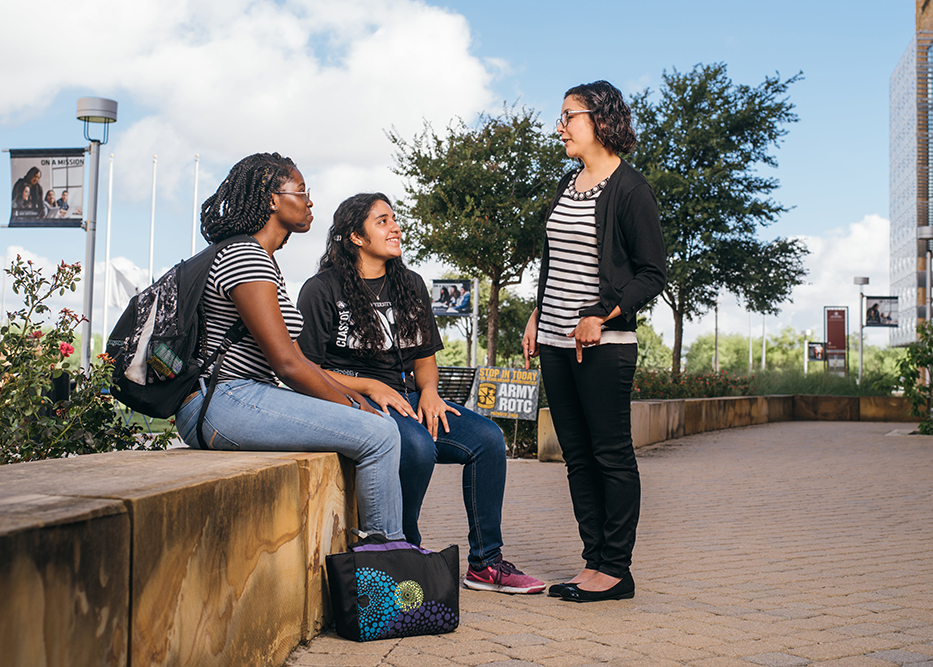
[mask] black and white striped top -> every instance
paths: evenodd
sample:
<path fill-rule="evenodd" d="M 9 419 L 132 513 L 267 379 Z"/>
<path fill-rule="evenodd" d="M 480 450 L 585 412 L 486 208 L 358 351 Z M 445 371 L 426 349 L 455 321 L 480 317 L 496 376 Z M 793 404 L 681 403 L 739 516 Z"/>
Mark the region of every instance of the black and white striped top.
<path fill-rule="evenodd" d="M 597 201 L 605 182 L 581 195 L 574 190 L 575 177 L 562 194 L 547 221 L 546 228 L 549 251 L 549 267 L 538 325 L 538 343 L 567 348 L 575 348 L 575 340 L 566 336 L 578 325 L 581 310 L 599 303 L 599 282 L 595 211 Z M 600 343 L 635 343 L 635 332 L 614 331 L 603 328 Z"/>
<path fill-rule="evenodd" d="M 234 243 L 220 250 L 214 260 L 202 299 L 206 322 L 207 342 L 204 352 L 212 352 L 222 341 L 225 333 L 239 316 L 230 296 L 230 290 L 241 284 L 260 281 L 274 283 L 277 288 L 278 302 L 292 341 L 297 339 L 303 325 L 303 318 L 288 297 L 283 277 L 276 263 L 260 245 L 248 242 Z M 247 334 L 242 340 L 232 346 L 226 356 L 218 380 L 247 379 L 276 384 L 278 380 L 252 335 Z"/>

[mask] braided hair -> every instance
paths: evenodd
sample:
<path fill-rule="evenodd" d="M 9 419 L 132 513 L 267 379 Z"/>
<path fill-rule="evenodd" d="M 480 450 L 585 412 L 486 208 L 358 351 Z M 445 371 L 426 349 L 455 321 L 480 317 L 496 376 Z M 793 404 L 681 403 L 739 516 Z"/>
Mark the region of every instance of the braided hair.
<path fill-rule="evenodd" d="M 213 195 L 206 199 L 201 208 L 201 234 L 211 244 L 238 234 L 254 234 L 262 229 L 268 221 L 272 212 L 271 203 L 271 194 L 282 186 L 289 178 L 296 165 L 290 158 L 274 153 L 257 153 L 243 159 L 235 165 Z"/>
<path fill-rule="evenodd" d="M 360 342 L 360 353 L 364 356 L 373 356 L 382 350 L 385 334 L 358 268 L 360 254 L 358 246 L 349 238 L 353 232 L 366 239 L 364 224 L 375 203 L 380 200 L 392 207 L 387 197 L 381 193 L 361 193 L 349 198 L 340 204 L 334 215 L 334 222 L 328 233 L 326 249 L 320 261 L 320 270 L 333 269 L 340 281 L 344 299 L 349 307 L 352 319 L 357 328 L 356 334 Z M 419 291 L 402 258 L 390 258 L 386 263 L 386 278 L 393 294 L 393 304 L 399 341 L 415 341 L 429 339 L 433 317 L 421 299 Z"/>
<path fill-rule="evenodd" d="M 620 91 L 607 81 L 600 80 L 592 83 L 575 86 L 567 91 L 563 97 L 575 96 L 585 103 L 586 108 L 590 110 L 596 139 L 607 149 L 618 154 L 630 154 L 637 144 L 637 137 L 632 127 L 631 110 L 625 102 Z"/>

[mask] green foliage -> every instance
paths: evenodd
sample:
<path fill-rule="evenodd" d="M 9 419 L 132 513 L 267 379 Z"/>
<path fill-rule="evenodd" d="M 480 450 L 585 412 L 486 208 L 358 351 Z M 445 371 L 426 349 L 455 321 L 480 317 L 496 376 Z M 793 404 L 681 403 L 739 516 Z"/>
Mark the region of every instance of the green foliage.
<path fill-rule="evenodd" d="M 522 297 L 504 289 L 500 293 L 499 312 L 497 330 L 497 365 L 505 367 L 520 367 L 524 365 L 524 357 L 522 347 L 522 339 L 527 321 L 535 307 L 535 299 Z M 488 325 L 489 315 L 487 302 L 481 300 L 479 317 L 480 321 L 480 346 L 488 349 Z"/>
<path fill-rule="evenodd" d="M 644 314 L 639 314 L 637 327 L 638 349 L 637 367 L 644 370 L 661 371 L 666 371 L 670 372 L 672 360 L 672 350 L 664 344 L 662 335 L 657 333 Z"/>
<path fill-rule="evenodd" d="M 61 263 L 51 279 L 44 278 L 39 268 L 18 256 L 7 272 L 13 279 L 13 291 L 23 296 L 24 308 L 10 313 L 10 322 L 0 329 L 0 463 L 12 463 L 131 448 L 164 449 L 172 436 L 168 431 L 153 437 L 142 436 L 139 427 L 126 426 L 116 411 L 113 399 L 103 392 L 112 385 L 112 361 L 105 355 L 100 355 L 100 361 L 85 372 L 75 364 L 74 330 L 84 319 L 68 309 L 63 309 L 54 325 L 44 328 L 40 317 L 51 311 L 45 302 L 54 295 L 76 290 L 80 266 Z M 69 398 L 55 400 L 51 396 L 54 379 L 63 378 L 68 381 L 67 371 L 73 372 L 75 387 Z"/>
<path fill-rule="evenodd" d="M 842 376 L 824 372 L 820 368 L 814 372 L 812 363 L 810 371 L 805 377 L 801 368 L 790 370 L 760 372 L 751 377 L 752 393 L 756 395 L 791 395 L 796 394 L 811 395 L 858 396 L 889 396 L 896 389 L 898 377 L 876 371 L 867 371 L 863 374 L 862 385 L 857 384 L 857 375 Z"/>
<path fill-rule="evenodd" d="M 758 165 L 774 167 L 778 164 L 770 151 L 788 131 L 783 126 L 798 120 L 785 93 L 801 75 L 783 81 L 778 77 L 768 77 L 756 87 L 732 84 L 724 64 L 698 65 L 689 73 L 665 72 L 659 98 L 655 103 L 649 90 L 635 96 L 631 105 L 639 136 L 639 146 L 630 160 L 648 179 L 657 197 L 668 256 L 668 284 L 661 296 L 673 312 L 675 329 L 672 364 L 675 375 L 680 369 L 684 320 L 691 320 L 712 308 L 721 291 L 733 293 L 757 312 L 775 313 L 806 274 L 801 261 L 808 252 L 802 241 L 785 239 L 763 242 L 756 237 L 757 228 L 772 223 L 787 209 L 769 197 L 778 186 L 778 180 L 760 175 Z"/>
<path fill-rule="evenodd" d="M 647 400 L 739 396 L 751 395 L 751 388 L 747 378 L 733 376 L 724 372 L 707 374 L 682 373 L 672 378 L 669 371 L 650 371 L 638 369 L 636 373 L 632 393 L 632 400 Z"/>
<path fill-rule="evenodd" d="M 438 366 L 450 366 L 467 367 L 468 354 L 466 341 L 461 339 L 450 339 L 447 335 L 443 335 L 441 339 L 445 348 L 436 354 L 436 361 Z"/>
<path fill-rule="evenodd" d="M 900 382 L 899 362 L 907 354 L 904 348 L 879 347 L 868 345 L 863 346 L 863 387 L 858 388 L 856 382 L 858 370 L 858 334 L 850 335 L 848 360 L 849 377 L 840 382 L 825 373 L 825 363 L 811 361 L 808 365 L 808 381 L 803 376 L 803 359 L 806 337 L 789 326 L 778 333 L 767 337 L 766 352 L 767 373 L 761 377 L 772 377 L 767 382 L 782 386 L 812 387 L 812 391 L 803 388 L 792 391 L 775 390 L 770 393 L 800 393 L 858 395 L 888 395 Z M 719 350 L 720 370 L 739 375 L 748 374 L 749 337 L 734 333 L 724 334 L 719 335 Z M 686 354 L 686 372 L 703 373 L 712 369 L 715 343 L 714 333 L 698 336 Z M 761 337 L 752 338 L 753 372 L 759 374 L 761 359 Z M 756 387 L 756 393 L 769 393 L 764 390 L 760 391 Z M 798 375 L 802 381 L 794 380 Z"/>
<path fill-rule="evenodd" d="M 500 292 L 499 311 L 497 331 L 497 357 L 495 365 L 503 367 L 517 367 L 524 364 L 521 341 L 525 325 L 535 306 L 535 299 L 520 297 L 504 287 Z M 480 359 L 487 358 L 490 284 L 488 278 L 480 278 L 479 283 L 478 314 L 480 335 L 479 336 Z M 439 316 L 435 319 L 441 330 L 454 329 L 462 334 L 466 340 L 465 345 L 472 341 L 472 318 Z M 449 280 L 464 280 L 468 279 L 448 270 L 441 278 Z M 464 351 L 464 366 L 467 357 Z"/>
<path fill-rule="evenodd" d="M 494 365 L 497 355 L 499 292 L 504 287 L 520 283 L 527 266 L 539 256 L 545 228 L 545 212 L 553 196 L 556 183 L 566 167 L 565 151 L 550 129 L 545 129 L 532 110 L 511 108 L 496 117 L 482 116 L 476 128 L 470 128 L 461 121 L 449 127 L 445 136 L 438 137 L 429 125 L 409 143 L 393 131 L 387 135 L 397 149 L 394 172 L 405 179 L 406 200 L 397 202 L 396 209 L 403 216 L 416 222 L 404 228 L 405 244 L 414 250 L 416 260 L 435 258 L 470 276 L 478 272 L 490 280 L 487 326 L 489 365 Z"/>
<path fill-rule="evenodd" d="M 904 394 L 910 402 L 912 415 L 920 419 L 919 432 L 926 435 L 933 435 L 933 415 L 930 410 L 933 405 L 933 382 L 930 378 L 930 372 L 933 367 L 933 325 L 929 323 L 924 323 L 917 326 L 918 340 L 907 347 L 906 357 L 899 363 L 899 369 L 903 379 Z"/>

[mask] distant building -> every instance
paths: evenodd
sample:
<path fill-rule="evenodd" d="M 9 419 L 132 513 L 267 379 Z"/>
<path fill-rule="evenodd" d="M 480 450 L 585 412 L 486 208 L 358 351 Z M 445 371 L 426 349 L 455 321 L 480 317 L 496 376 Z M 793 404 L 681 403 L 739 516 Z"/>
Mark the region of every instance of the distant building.
<path fill-rule="evenodd" d="M 933 225 L 933 209 L 929 206 L 933 197 L 933 172 L 929 169 L 933 161 L 933 143 L 930 138 L 933 133 L 933 4 L 930 0 L 916 0 L 916 30 L 914 38 L 902 57 L 890 79 L 890 174 L 889 178 L 890 218 L 890 282 L 892 295 L 899 297 L 898 327 L 890 330 L 890 345 L 904 345 L 916 340 L 916 325 L 925 320 L 925 307 L 927 295 L 926 276 L 926 241 L 917 241 L 917 227 Z"/>

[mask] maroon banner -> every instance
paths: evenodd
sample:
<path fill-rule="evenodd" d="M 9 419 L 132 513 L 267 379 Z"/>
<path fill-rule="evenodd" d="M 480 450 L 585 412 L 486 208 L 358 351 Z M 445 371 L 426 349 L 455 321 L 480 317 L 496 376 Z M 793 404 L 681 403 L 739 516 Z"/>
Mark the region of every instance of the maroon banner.
<path fill-rule="evenodd" d="M 848 307 L 824 307 L 824 326 L 826 346 L 826 358 L 829 372 L 845 375 L 847 371 L 847 362 Z"/>

